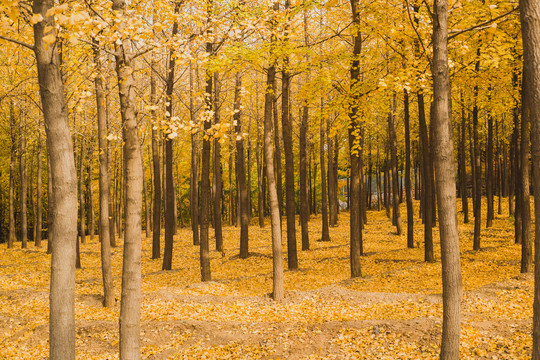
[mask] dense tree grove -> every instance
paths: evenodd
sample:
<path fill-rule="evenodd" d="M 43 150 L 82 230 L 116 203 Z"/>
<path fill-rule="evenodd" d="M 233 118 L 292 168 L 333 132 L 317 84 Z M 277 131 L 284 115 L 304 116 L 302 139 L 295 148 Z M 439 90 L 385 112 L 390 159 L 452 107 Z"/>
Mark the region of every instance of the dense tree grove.
<path fill-rule="evenodd" d="M 214 250 L 225 256 L 224 239 L 227 225 L 241 228 L 236 254 L 243 260 L 257 252 L 250 244 L 250 230 L 255 226 L 272 228 L 272 298 L 279 302 L 286 298 L 285 271 L 303 270 L 302 252 L 309 251 L 315 241 L 331 242 L 330 229 L 342 222 L 341 212 L 349 212 L 350 278 L 363 277 L 364 231 L 372 211 L 386 210 L 396 235 L 406 234 L 405 248 L 423 247 L 427 264 L 442 261 L 443 316 L 440 359 L 459 359 L 462 287 L 460 251 L 481 251 L 484 234 L 507 201 L 517 243 L 522 244 L 521 273 L 535 272 L 533 359 L 540 359 L 540 272 L 538 268 L 540 231 L 531 220 L 540 221 L 540 204 L 535 201 L 532 215 L 530 197 L 540 193 L 540 0 L 435 0 L 431 3 L 412 0 L 365 1 L 357 0 L 197 0 L 111 1 L 0 0 L 0 139 L 0 236 L 6 248 L 47 246 L 51 254 L 50 291 L 50 359 L 75 359 L 75 269 L 85 265 L 86 236 L 100 235 L 104 307 L 112 307 L 115 301 L 110 249 L 123 246 L 119 326 L 119 357 L 132 360 L 141 357 L 141 238 L 152 238 L 151 259 L 162 259 L 162 270 L 172 271 L 177 246 L 194 245 L 199 249 L 201 282 L 214 279 L 210 256 Z M 474 223 L 474 234 L 467 249 L 459 248 L 458 217 Z M 193 238 L 179 245 L 176 230 L 190 223 Z M 320 212 L 321 233 L 310 237 L 307 224 Z M 440 260 L 434 255 L 434 232 L 440 235 Z M 419 216 L 423 222 L 422 230 L 412 225 Z"/>

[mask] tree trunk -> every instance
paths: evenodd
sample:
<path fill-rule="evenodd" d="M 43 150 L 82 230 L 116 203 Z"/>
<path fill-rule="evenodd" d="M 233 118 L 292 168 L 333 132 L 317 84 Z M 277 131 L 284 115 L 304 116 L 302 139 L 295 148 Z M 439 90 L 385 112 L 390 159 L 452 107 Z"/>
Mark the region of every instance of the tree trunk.
<path fill-rule="evenodd" d="M 433 61 L 432 65 L 433 83 L 433 116 L 431 125 L 433 130 L 434 161 L 441 244 L 442 277 L 443 289 L 443 324 L 440 360 L 454 360 L 459 358 L 462 286 L 461 281 L 459 237 L 457 220 L 456 197 L 456 188 L 454 168 L 454 150 L 453 141 L 451 93 L 448 59 L 448 0 L 434 0 L 433 43 Z"/>
<path fill-rule="evenodd" d="M 193 245 L 200 245 L 199 232 L 199 193 L 198 189 L 199 173 L 199 136 L 198 132 L 191 133 L 191 160 L 190 183 L 190 211 L 193 240 Z M 192 62 L 189 63 L 189 103 L 190 121 L 195 127 L 196 121 L 194 102 L 194 92 L 193 75 Z M 154 213 L 154 222 L 157 216 Z"/>
<path fill-rule="evenodd" d="M 529 129 L 530 119 L 530 107 L 529 103 L 530 99 L 526 96 L 528 91 L 532 91 L 529 87 L 529 80 L 524 72 L 523 81 L 523 93 L 522 106 L 521 129 L 520 163 L 521 175 L 520 187 L 521 193 L 521 218 L 522 222 L 521 227 L 522 232 L 521 241 L 522 246 L 521 267 L 521 273 L 527 273 L 532 271 L 532 252 L 531 225 L 530 202 L 529 166 L 530 140 L 530 133 Z"/>
<path fill-rule="evenodd" d="M 176 231 L 175 200 L 174 173 L 173 174 L 174 140 L 176 134 L 172 129 L 168 129 L 165 139 L 165 175 L 166 201 L 165 208 L 165 239 L 162 270 L 172 270 L 173 245 L 173 236 Z M 173 47 L 169 49 L 169 58 L 167 70 L 166 89 L 165 95 L 166 97 L 166 120 L 172 124 L 173 104 L 173 98 L 176 58 Z M 178 32 L 178 22 L 174 20 L 171 36 L 173 39 Z M 174 14 L 178 14 L 181 2 L 177 1 L 174 4 Z"/>
<path fill-rule="evenodd" d="M 536 0 L 520 0 L 519 4 L 520 8 L 521 24 L 523 40 L 524 55 L 523 59 L 524 63 L 524 67 L 523 78 L 528 80 L 523 83 L 523 96 L 522 100 L 523 108 L 523 117 L 528 119 L 531 125 L 532 162 L 533 168 L 533 194 L 537 197 L 540 193 L 540 80 L 540 1 Z M 535 266 L 535 290 L 533 310 L 534 311 L 533 322 L 533 343 L 532 360 L 540 360 L 540 266 Z M 535 263 L 540 265 L 540 226 L 535 226 Z M 535 200 L 535 223 L 540 225 L 540 202 Z"/>
<path fill-rule="evenodd" d="M 151 112 L 152 128 L 151 134 L 152 154 L 153 176 L 153 222 L 152 253 L 152 259 L 159 259 L 161 255 L 160 243 L 161 227 L 161 200 L 162 196 L 161 191 L 161 170 L 159 150 L 159 136 L 158 129 L 160 125 L 156 115 L 157 99 L 157 91 L 156 76 L 153 70 L 151 71 L 150 86 L 150 101 L 152 108 Z M 157 63 L 153 61 L 152 69 L 154 69 Z"/>
<path fill-rule="evenodd" d="M 290 117 L 290 85 L 291 81 L 290 74 L 288 70 L 289 64 L 289 60 L 287 56 L 284 60 L 284 68 L 282 72 L 282 120 L 283 146 L 285 154 L 286 200 L 287 236 L 287 257 L 289 270 L 298 270 L 298 263 L 296 235 L 295 213 L 296 215 L 294 179 L 294 157 L 293 148 L 292 121 Z M 289 0 L 285 0 L 285 11 L 289 12 Z M 288 23 L 285 32 L 288 37 Z"/>
<path fill-rule="evenodd" d="M 273 143 L 272 134 L 272 105 L 274 96 L 275 76 L 276 72 L 275 65 L 271 65 L 267 70 L 267 84 L 265 96 L 264 135 L 264 151 L 266 174 L 268 185 L 270 208 L 272 235 L 273 276 L 273 287 L 272 296 L 274 300 L 279 301 L 283 300 L 284 296 L 284 283 L 282 248 L 282 237 L 281 224 L 280 205 L 276 183 L 274 164 L 274 156 L 272 147 Z M 279 3 L 274 4 L 274 10 L 277 10 Z M 273 136 L 277 136 L 276 132 Z"/>
<path fill-rule="evenodd" d="M 132 64 L 131 43 L 130 39 L 124 39 L 121 44 L 116 46 L 116 65 L 122 122 L 123 134 L 125 184 L 125 229 L 123 258 L 121 302 L 119 322 L 120 326 L 119 336 L 120 354 L 120 359 L 136 360 L 140 358 L 140 315 L 141 293 L 141 230 L 142 186 L 142 162 L 137 127 L 134 78 Z M 123 0 L 113 0 L 112 10 L 118 14 L 122 20 L 118 25 L 121 32 L 127 24 L 126 4 Z"/>
<path fill-rule="evenodd" d="M 241 231 L 240 232 L 240 258 L 247 258 L 249 254 L 249 246 L 248 242 L 249 236 L 248 232 L 249 220 L 249 205 L 248 190 L 246 182 L 245 160 L 244 147 L 244 140 L 241 121 L 242 117 L 241 108 L 241 95 L 242 81 L 240 73 L 236 73 L 235 78 L 234 113 L 233 117 L 236 124 L 236 143 L 237 161 L 236 168 L 238 183 L 240 222 Z"/>
<path fill-rule="evenodd" d="M 149 200 L 148 185 L 146 175 L 146 171 L 144 157 L 143 145 L 141 145 L 141 156 L 142 160 L 143 178 L 143 194 L 144 198 L 145 220 L 145 234 L 147 239 L 152 237 L 151 224 L 151 214 Z"/>
<path fill-rule="evenodd" d="M 337 226 L 337 205 L 334 200 L 336 187 L 335 185 L 336 181 L 334 167 L 333 159 L 334 153 L 334 147 L 338 147 L 337 142 L 335 145 L 330 133 L 330 123 L 328 120 L 327 124 L 327 128 L 326 132 L 327 136 L 327 159 L 328 173 L 327 177 L 328 181 L 327 187 L 328 189 L 328 193 L 329 225 L 333 227 Z"/>
<path fill-rule="evenodd" d="M 11 141 L 10 162 L 9 185 L 9 223 L 8 248 L 13 248 L 16 240 L 16 233 L 15 210 L 15 170 L 16 164 L 17 142 L 15 130 L 15 116 L 13 102 L 11 99 L 10 104 L 10 127 Z"/>
<path fill-rule="evenodd" d="M 361 163 L 361 153 L 359 147 L 361 140 L 358 135 L 360 131 L 359 117 L 360 117 L 358 106 L 359 100 L 359 96 L 357 88 L 360 84 L 360 63 L 359 58 L 362 48 L 362 40 L 360 30 L 360 17 L 359 0 L 351 0 L 352 19 L 356 29 L 353 39 L 353 58 L 350 69 L 351 87 L 352 98 L 349 116 L 350 120 L 349 131 L 349 148 L 351 169 L 350 182 L 350 254 L 351 278 L 362 277 L 360 257 L 363 253 L 362 235 L 361 192 L 361 171 L 360 167 Z"/>
<path fill-rule="evenodd" d="M 389 139 L 390 147 L 391 157 L 393 196 L 393 215 L 395 220 L 396 230 L 397 235 L 402 235 L 402 226 L 401 213 L 399 208 L 400 200 L 400 193 L 398 180 L 397 147 L 397 138 L 395 130 L 395 122 L 396 100 L 397 96 L 395 92 L 392 97 L 392 102 L 390 112 L 388 118 Z"/>
<path fill-rule="evenodd" d="M 487 228 L 492 227 L 492 224 L 494 216 L 494 182 L 493 159 L 493 117 L 490 110 L 487 117 L 488 130 L 487 137 L 486 162 L 486 195 L 487 205 L 486 226 Z M 490 100 L 491 96 L 488 96 L 488 101 Z M 490 89 L 487 91 L 491 91 L 491 87 Z"/>
<path fill-rule="evenodd" d="M 80 226 L 79 231 L 80 239 L 82 244 L 86 244 L 86 213 L 84 193 L 84 169 L 85 147 L 85 138 L 83 134 L 80 141 L 79 165 L 79 208 Z"/>
<path fill-rule="evenodd" d="M 407 216 L 407 244 L 408 248 L 414 248 L 414 224 L 413 201 L 412 189 L 411 172 L 411 155 L 410 132 L 409 96 L 408 92 L 405 88 L 404 93 L 404 113 L 405 135 L 405 148 L 406 153 L 405 164 L 405 182 L 406 194 Z"/>
<path fill-rule="evenodd" d="M 308 228 L 309 212 L 308 180 L 307 167 L 307 132 L 309 124 L 309 107 L 307 102 L 304 102 L 302 110 L 302 115 L 300 127 L 300 142 L 299 146 L 300 158 L 300 203 L 300 218 L 302 242 L 302 250 L 305 251 L 310 249 Z"/>
<path fill-rule="evenodd" d="M 74 309 L 75 267 L 75 240 L 77 236 L 77 202 L 77 181 L 72 141 L 70 133 L 58 52 L 58 47 L 54 44 L 44 45 L 45 27 L 55 27 L 54 18 L 46 14 L 55 3 L 51 0 L 33 0 L 33 14 L 41 14 L 44 20 L 34 25 L 34 47 L 37 63 L 39 85 L 47 138 L 47 147 L 50 159 L 50 168 L 52 183 L 54 183 L 54 195 L 51 219 L 62 219 L 61 222 L 52 221 L 49 225 L 49 237 L 55 239 L 51 243 L 52 250 L 50 292 L 49 334 L 49 359 L 54 360 L 75 358 L 75 332 Z"/>
<path fill-rule="evenodd" d="M 417 95 L 419 116 L 419 127 L 422 150 L 422 184 L 422 195 L 424 230 L 425 255 L 424 257 L 426 262 L 434 262 L 433 242 L 432 231 L 433 226 L 432 209 L 433 200 L 432 202 L 433 190 L 430 175 L 432 172 L 431 164 L 432 164 L 425 114 L 425 110 L 424 95 L 422 91 L 418 91 Z"/>
<path fill-rule="evenodd" d="M 106 109 L 104 105 L 105 98 L 103 80 L 103 74 L 99 72 L 95 78 L 94 82 L 95 86 L 97 111 L 98 129 L 99 165 L 99 231 L 101 243 L 102 278 L 104 291 L 104 298 L 103 303 L 104 307 L 112 307 L 115 301 L 111 259 L 110 224 L 110 216 L 109 212 L 110 196 L 109 153 L 107 138 L 107 118 Z M 99 46 L 94 46 L 94 57 L 97 70 L 101 71 L 102 67 Z"/>
<path fill-rule="evenodd" d="M 480 234 L 481 228 L 481 207 L 482 185 L 482 171 L 479 141 L 478 126 L 478 92 L 479 90 L 478 85 L 475 85 L 474 90 L 473 124 L 473 133 L 474 153 L 475 161 L 474 159 L 475 175 L 475 200 L 473 205 L 475 221 L 474 223 L 474 227 L 473 250 L 480 250 L 481 244 Z M 476 73 L 478 73 L 480 65 L 478 60 L 475 66 Z M 477 54 L 479 54 L 479 48 Z"/>
<path fill-rule="evenodd" d="M 204 127 L 205 135 L 203 138 L 202 157 L 201 172 L 201 206 L 200 243 L 200 260 L 201 278 L 202 282 L 211 280 L 210 258 L 209 249 L 209 227 L 210 205 L 210 165 L 211 147 L 209 131 L 212 120 L 209 115 L 204 121 Z M 206 108 L 212 110 L 213 80 L 213 75 L 209 70 L 206 75 L 206 90 L 205 88 Z M 211 56 L 213 52 L 213 44 L 209 42 L 206 45 L 206 53 Z M 212 1 L 208 2 L 208 15 L 210 15 L 212 8 Z"/>
<path fill-rule="evenodd" d="M 21 206 L 21 241 L 23 249 L 27 248 L 28 236 L 27 199 L 27 192 L 28 188 L 27 179 L 26 151 L 26 136 L 25 134 L 26 130 L 23 130 L 24 124 L 22 114 L 20 114 L 19 125 L 20 136 L 19 137 L 19 156 L 20 178 L 21 200 L 20 198 Z"/>
<path fill-rule="evenodd" d="M 38 134 L 37 157 L 37 169 L 36 192 L 36 211 L 35 234 L 35 246 L 40 248 L 42 237 L 42 142 L 41 133 Z"/>
<path fill-rule="evenodd" d="M 328 219 L 327 189 L 326 182 L 325 152 L 325 138 L 324 116 L 321 116 L 320 121 L 320 156 L 321 178 L 321 204 L 322 208 L 321 212 L 322 214 L 322 230 L 321 241 L 330 241 Z M 321 108 L 322 106 L 322 98 L 321 100 Z"/>
<path fill-rule="evenodd" d="M 221 210 L 222 182 L 221 151 L 221 146 L 218 139 L 214 137 L 213 168 L 213 222 L 215 231 L 216 251 L 223 252 L 223 237 L 222 233 Z M 214 77 L 215 84 L 213 106 L 214 104 L 214 123 L 217 124 L 220 122 L 219 107 L 220 85 L 218 76 L 215 72 Z"/>
<path fill-rule="evenodd" d="M 257 169 L 258 193 L 258 213 L 259 227 L 262 228 L 264 227 L 264 199 L 265 195 L 264 191 L 263 176 L 264 172 L 263 165 L 264 161 L 263 160 L 264 154 L 265 153 L 261 154 L 261 138 L 259 122 L 259 116 L 257 116 L 257 142 L 256 147 Z M 259 108 L 258 101 L 258 86 L 257 89 L 257 113 Z"/>
<path fill-rule="evenodd" d="M 468 223 L 469 221 L 468 207 L 467 184 L 466 161 L 466 148 L 465 144 L 466 130 L 467 127 L 466 122 L 465 111 L 465 107 L 462 105 L 461 112 L 461 118 L 460 141 L 459 147 L 460 159 L 459 164 L 461 177 L 460 184 L 460 189 L 462 200 L 462 210 L 464 214 L 464 223 Z M 461 98 L 462 104 L 463 104 L 463 97 L 462 95 Z"/>
<path fill-rule="evenodd" d="M 95 235 L 95 213 L 94 209 L 93 188 L 93 181 L 92 177 L 93 171 L 93 145 L 91 145 L 89 149 L 89 162 L 87 166 L 87 170 L 88 176 L 86 186 L 87 195 L 88 199 L 87 203 L 88 205 L 88 210 L 87 212 L 89 216 L 88 222 L 89 224 L 89 232 L 91 240 L 93 240 Z"/>
<path fill-rule="evenodd" d="M 281 153 L 282 145 L 280 137 L 279 125 L 278 106 L 278 94 L 274 93 L 272 102 L 273 104 L 274 138 L 273 137 L 274 145 L 274 152 L 275 172 L 277 192 L 279 205 L 280 215 L 280 227 L 281 225 L 281 219 L 283 212 L 283 192 L 281 158 L 282 160 Z M 277 80 L 273 87 L 277 93 Z"/>

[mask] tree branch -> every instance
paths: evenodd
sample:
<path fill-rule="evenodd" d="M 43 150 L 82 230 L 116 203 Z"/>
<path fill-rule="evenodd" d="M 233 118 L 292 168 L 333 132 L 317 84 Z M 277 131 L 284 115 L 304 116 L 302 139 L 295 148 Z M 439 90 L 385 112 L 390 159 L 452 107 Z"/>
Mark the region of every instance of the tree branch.
<path fill-rule="evenodd" d="M 31 45 L 26 43 L 19 40 L 14 39 L 6 36 L 0 35 L 0 39 L 2 39 L 19 45 L 27 48 L 33 51 L 35 50 L 35 49 L 34 45 Z"/>
<path fill-rule="evenodd" d="M 495 22 L 500 19 L 505 17 L 519 10 L 519 7 L 516 7 L 506 13 L 482 23 L 478 24 L 466 29 L 457 31 L 451 31 L 449 37 L 448 35 L 448 40 L 449 40 L 462 34 L 471 31 L 479 29 L 483 29 L 486 28 L 486 25 L 489 25 Z"/>

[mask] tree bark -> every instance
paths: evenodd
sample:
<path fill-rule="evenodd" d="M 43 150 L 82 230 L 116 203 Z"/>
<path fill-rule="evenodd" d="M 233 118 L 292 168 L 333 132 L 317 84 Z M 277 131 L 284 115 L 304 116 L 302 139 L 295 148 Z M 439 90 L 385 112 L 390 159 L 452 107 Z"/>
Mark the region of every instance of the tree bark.
<path fill-rule="evenodd" d="M 460 184 L 460 189 L 462 201 L 462 209 L 464 216 L 464 223 L 468 223 L 469 221 L 468 203 L 467 186 L 466 158 L 466 147 L 465 143 L 466 133 L 467 123 L 466 125 L 465 108 L 462 104 L 461 113 L 460 143 L 459 146 L 460 160 L 459 164 L 461 177 Z M 463 104 L 463 96 L 461 96 L 461 100 Z"/>
<path fill-rule="evenodd" d="M 223 239 L 222 228 L 221 213 L 222 181 L 221 152 L 221 146 L 218 138 L 214 138 L 213 167 L 213 221 L 215 233 L 215 245 L 216 251 L 223 252 Z M 218 75 L 218 73 L 214 73 L 214 81 L 215 85 L 213 102 L 214 110 L 214 123 L 217 124 L 220 122 L 219 107 L 220 85 Z"/>
<path fill-rule="evenodd" d="M 120 109 L 123 126 L 125 189 L 125 221 L 121 301 L 119 324 L 120 329 L 119 333 L 120 359 L 136 360 L 140 358 L 140 316 L 141 294 L 141 235 L 142 183 L 142 162 L 137 127 L 135 95 L 135 87 L 132 64 L 131 44 L 130 39 L 124 39 L 120 45 L 116 45 L 116 66 L 120 103 Z M 118 14 L 122 20 L 119 24 L 119 32 L 126 26 L 126 4 L 124 0 L 113 0 L 112 10 Z"/>
<path fill-rule="evenodd" d="M 54 192 L 52 219 L 62 219 L 61 223 L 54 221 L 49 224 L 49 232 L 54 240 L 51 244 L 52 251 L 50 292 L 49 333 L 49 356 L 51 360 L 68 359 L 75 359 L 75 331 L 74 308 L 75 272 L 75 240 L 77 236 L 77 203 L 77 181 L 72 141 L 70 133 L 58 52 L 58 48 L 54 43 L 46 46 L 43 40 L 46 27 L 55 27 L 54 18 L 47 15 L 48 10 L 54 6 L 53 0 L 33 0 L 33 14 L 41 14 L 44 20 L 34 25 L 34 47 L 37 63 L 39 85 L 47 138 L 47 147 L 50 159 L 50 169 Z"/>
<path fill-rule="evenodd" d="M 241 229 L 240 234 L 240 258 L 247 258 L 249 254 L 249 236 L 248 232 L 249 220 L 249 199 L 248 190 L 246 182 L 245 157 L 244 146 L 244 139 L 242 129 L 241 95 L 242 81 L 240 73 L 236 73 L 235 77 L 234 114 L 233 118 L 236 125 L 236 145 L 237 161 L 236 168 L 238 183 L 240 225 Z"/>
<path fill-rule="evenodd" d="M 309 212 L 308 180 L 307 167 L 307 132 L 309 124 L 309 107 L 307 102 L 304 102 L 302 110 L 302 115 L 300 127 L 300 142 L 299 146 L 300 158 L 300 201 L 300 222 L 301 226 L 302 248 L 303 251 L 310 249 L 308 228 Z"/>
<path fill-rule="evenodd" d="M 112 272 L 110 232 L 110 216 L 109 212 L 110 194 L 109 153 L 107 138 L 107 117 L 105 105 L 105 93 L 104 89 L 100 50 L 98 46 L 94 46 L 94 60 L 98 73 L 94 81 L 96 97 L 96 103 L 98 126 L 99 167 L 99 228 L 101 252 L 102 272 L 102 277 L 104 293 L 103 303 L 104 307 L 109 307 L 113 306 L 115 301 L 114 294 L 114 288 Z"/>
<path fill-rule="evenodd" d="M 473 249 L 476 250 L 480 250 L 481 244 L 480 234 L 481 228 L 481 207 L 482 185 L 482 171 L 479 141 L 478 126 L 478 95 L 479 89 L 478 85 L 475 85 L 474 90 L 473 124 L 473 132 L 474 154 L 475 158 L 474 162 L 475 172 L 475 200 L 473 205 L 475 221 L 474 226 Z M 480 67 L 479 60 L 476 62 L 475 69 L 478 74 L 478 72 Z M 477 54 L 479 55 L 480 50 L 478 48 Z"/>
<path fill-rule="evenodd" d="M 492 224 L 494 216 L 494 181 L 493 158 L 493 116 L 489 110 L 487 120 L 488 129 L 487 138 L 486 161 L 486 195 L 487 205 L 486 226 L 487 228 L 492 227 Z M 489 95 L 488 100 L 492 97 Z M 491 87 L 490 89 L 487 91 L 491 91 Z"/>
<path fill-rule="evenodd" d="M 15 174 L 17 147 L 17 140 L 15 130 L 15 114 L 14 110 L 13 101 L 10 101 L 10 127 L 11 141 L 10 162 L 9 185 L 9 221 L 8 248 L 13 248 L 16 240 L 16 233 L 15 210 Z"/>
<path fill-rule="evenodd" d="M 38 134 L 37 157 L 37 168 L 36 191 L 36 212 L 35 233 L 35 237 L 34 241 L 36 247 L 41 247 L 42 233 L 42 170 L 42 142 L 41 133 Z"/>
<path fill-rule="evenodd" d="M 451 93 L 448 59 L 448 0 L 434 0 L 433 43 L 433 61 L 432 65 L 433 83 L 433 117 L 431 125 L 433 130 L 434 159 L 437 197 L 441 243 L 442 278 L 443 288 L 443 324 L 440 360 L 454 360 L 459 358 L 462 286 L 461 281 L 460 256 L 456 201 L 456 188 L 454 168 L 454 150 L 453 141 Z"/>
<path fill-rule="evenodd" d="M 520 8 L 521 25 L 523 42 L 524 54 L 523 60 L 524 64 L 524 69 L 523 78 L 528 80 L 523 85 L 523 116 L 527 118 L 531 125 L 531 133 L 533 176 L 533 192 L 535 197 L 540 195 L 540 81 L 540 1 L 536 0 L 520 0 L 519 4 Z M 540 266 L 535 266 L 535 290 L 533 310 L 533 341 L 532 360 L 540 360 Z M 540 226 L 535 226 L 535 263 L 540 265 Z M 535 223 L 540 225 L 540 202 L 535 200 Z"/>
<path fill-rule="evenodd" d="M 159 259 L 161 255 L 160 243 L 161 227 L 161 201 L 162 197 L 161 190 L 161 170 L 159 150 L 159 136 L 158 129 L 160 125 L 156 115 L 157 99 L 157 91 L 156 76 L 153 70 L 151 71 L 150 86 L 150 101 L 152 108 L 151 112 L 152 128 L 151 134 L 152 154 L 153 176 L 153 222 L 152 253 L 152 259 Z M 153 61 L 152 69 L 154 69 L 157 63 Z"/>
<path fill-rule="evenodd" d="M 532 248 L 531 229 L 530 196 L 529 171 L 530 135 L 529 127 L 530 121 L 530 115 L 531 111 L 529 103 L 530 100 L 526 93 L 533 90 L 529 90 L 529 80 L 524 71 L 523 82 L 523 89 L 521 127 L 520 165 L 521 173 L 520 189 L 521 193 L 520 197 L 521 203 L 521 228 L 522 232 L 521 241 L 522 246 L 521 267 L 521 273 L 527 273 L 532 271 Z"/>
<path fill-rule="evenodd" d="M 330 241 L 329 231 L 328 216 L 327 186 L 326 181 L 325 153 L 325 143 L 326 137 L 325 135 L 324 116 L 321 116 L 320 121 L 320 156 L 321 178 L 321 202 L 322 224 L 322 228 L 321 241 L 325 242 Z M 321 100 L 321 108 L 322 106 L 322 98 Z"/>
<path fill-rule="evenodd" d="M 408 248 L 414 248 L 414 223 L 413 200 L 412 188 L 411 173 L 411 154 L 410 131 L 409 95 L 408 91 L 405 88 L 404 93 L 404 114 L 405 136 L 405 181 L 406 195 L 407 217 L 407 244 Z"/>
<path fill-rule="evenodd" d="M 20 175 L 21 217 L 21 245 L 23 249 L 27 248 L 28 236 L 27 197 L 28 186 L 27 181 L 26 137 L 24 127 L 23 117 L 20 113 L 19 126 L 20 135 L 19 138 L 19 165 Z"/>
<path fill-rule="evenodd" d="M 85 136 L 83 135 L 80 140 L 79 159 L 79 214 L 79 218 L 80 224 L 79 231 L 80 239 L 82 244 L 86 244 L 86 213 L 84 193 L 84 169 L 85 147 Z"/>
<path fill-rule="evenodd" d="M 198 189 L 199 173 L 199 136 L 198 132 L 192 132 L 191 137 L 191 160 L 190 183 L 190 211 L 193 240 L 193 245 L 200 245 L 199 230 L 199 193 Z M 190 61 L 189 68 L 189 107 L 190 119 L 192 126 L 196 126 L 196 120 L 194 102 L 194 94 L 193 73 L 192 64 Z M 154 219 L 156 219 L 155 214 L 154 215 Z"/>
<path fill-rule="evenodd" d="M 393 197 L 393 215 L 395 222 L 397 236 L 402 234 L 402 226 L 401 213 L 399 208 L 400 202 L 400 193 L 398 180 L 397 139 L 395 125 L 396 97 L 397 97 L 395 92 L 392 96 L 392 102 L 388 118 L 389 139 L 391 156 L 392 177 Z"/>
<path fill-rule="evenodd" d="M 352 95 L 350 113 L 349 112 L 350 124 L 348 133 L 350 160 L 351 167 L 350 184 L 350 254 L 351 278 L 362 277 L 360 257 L 363 253 L 362 235 L 361 192 L 361 171 L 360 167 L 361 161 L 360 157 L 361 153 L 359 147 L 361 142 L 360 135 L 359 110 L 357 105 L 359 101 L 358 87 L 360 83 L 360 63 L 359 58 L 362 48 L 362 39 L 360 31 L 360 25 L 359 0 L 351 0 L 352 19 L 356 29 L 353 39 L 353 56 L 350 69 L 350 74 L 351 82 L 350 89 Z"/>

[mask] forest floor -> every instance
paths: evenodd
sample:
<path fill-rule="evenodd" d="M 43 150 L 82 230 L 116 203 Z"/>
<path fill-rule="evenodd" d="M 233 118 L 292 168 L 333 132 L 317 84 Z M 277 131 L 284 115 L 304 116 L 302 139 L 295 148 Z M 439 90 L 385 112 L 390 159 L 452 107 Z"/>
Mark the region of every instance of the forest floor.
<path fill-rule="evenodd" d="M 179 229 L 174 241 L 173 271 L 161 272 L 162 260 L 151 260 L 151 239 L 143 239 L 142 284 L 142 355 L 150 359 L 438 359 L 442 315 L 440 251 L 437 228 L 434 232 L 437 263 L 423 263 L 424 246 L 406 249 L 406 235 L 398 236 L 384 212 L 370 211 L 364 235 L 365 255 L 362 259 L 363 278 L 349 280 L 348 213 L 340 213 L 338 227 L 330 228 L 331 242 L 320 242 L 320 217 L 311 217 L 310 230 L 311 251 L 299 251 L 299 271 L 285 271 L 286 300 L 279 304 L 268 297 L 272 287 L 271 232 L 269 224 L 263 230 L 254 224 L 249 228 L 251 257 L 243 260 L 238 258 L 239 228 L 227 226 L 223 228 L 225 253 L 212 251 L 212 282 L 200 283 L 199 250 L 193 245 L 190 228 Z M 461 347 L 461 359 L 530 359 L 533 292 L 533 275 L 520 275 L 520 246 L 513 244 L 513 223 L 503 208 L 504 215 L 497 215 L 492 228 L 485 230 L 485 218 L 482 225 L 482 251 L 472 252 L 473 222 L 463 225 L 463 215 L 459 213 L 462 268 L 464 290 Z M 0 247 L 0 359 L 45 359 L 48 354 L 48 294 L 50 258 L 43 248 L 7 249 L 4 243 Z M 113 248 L 114 280 L 117 304 L 109 310 L 101 307 L 101 276 L 99 242 L 97 237 L 81 246 L 82 269 L 76 272 L 77 359 L 118 359 L 118 325 L 122 247 Z M 423 238 L 423 227 L 415 215 L 415 238 L 419 243 Z M 406 209 L 402 207 L 403 221 L 406 230 Z"/>

